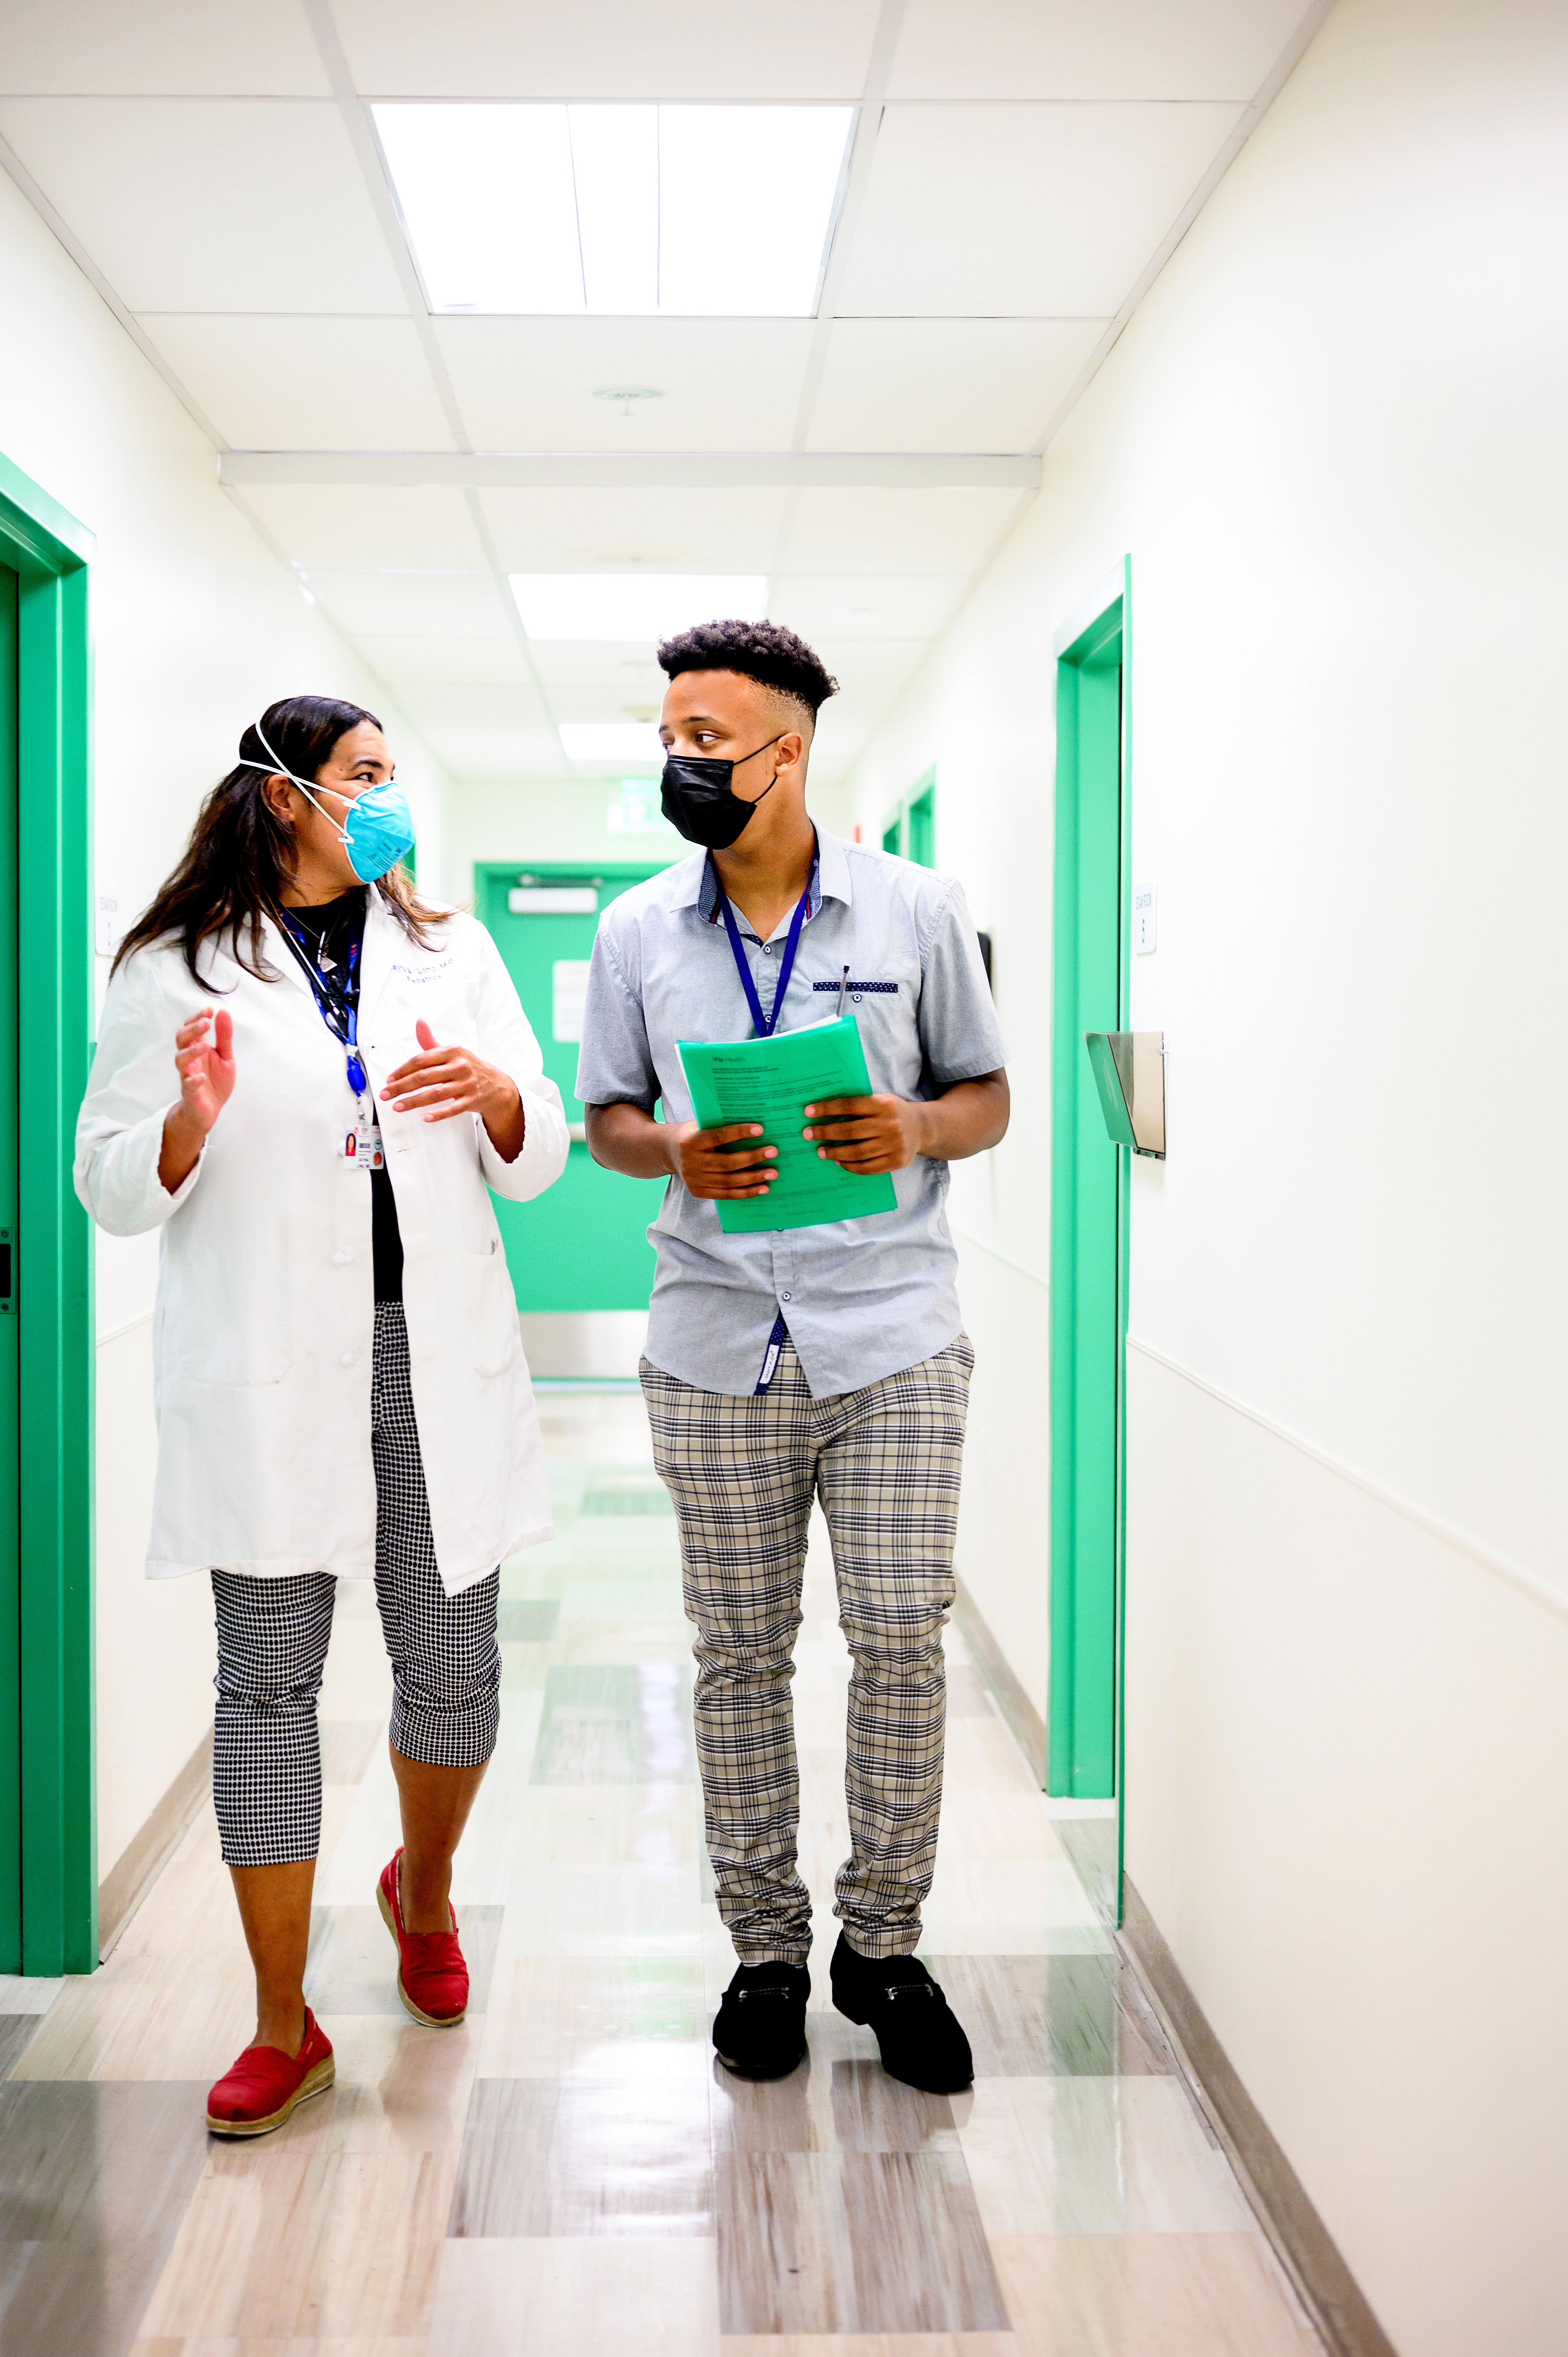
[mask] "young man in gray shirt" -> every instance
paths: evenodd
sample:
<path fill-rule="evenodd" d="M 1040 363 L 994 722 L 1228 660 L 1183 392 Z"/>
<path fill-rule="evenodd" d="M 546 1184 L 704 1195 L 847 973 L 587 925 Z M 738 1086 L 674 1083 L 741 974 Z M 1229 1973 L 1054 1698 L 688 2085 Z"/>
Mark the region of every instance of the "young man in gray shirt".
<path fill-rule="evenodd" d="M 946 1706 L 941 1631 L 953 1598 L 952 1556 L 971 1352 L 958 1308 L 955 1254 L 943 1216 L 948 1162 L 995 1145 L 1009 1118 L 1004 1049 L 972 924 L 956 882 L 813 826 L 804 791 L 816 712 L 836 684 L 800 639 L 771 622 L 702 625 L 662 645 L 665 813 L 701 851 L 614 900 L 601 920 L 593 953 L 577 1084 L 595 1159 L 627 1175 L 671 1180 L 651 1232 L 658 1254 L 643 1377 L 657 1462 L 679 1516 L 687 1613 L 697 1628 L 696 1734 L 718 1903 L 740 1960 L 713 2029 L 721 2061 L 745 2077 L 784 2075 L 804 2054 L 811 1898 L 796 1868 L 799 1791 L 789 1695 L 810 1509 L 820 1497 L 832 1538 L 843 1624 L 852 1654 L 845 1774 L 853 1852 L 836 1877 L 832 1992 L 838 2009 L 875 2030 L 885 2068 L 917 2088 L 951 2093 L 972 2075 L 967 2038 L 915 1952 L 935 1860 Z M 807 1227 L 725 1235 L 714 1205 L 768 1194 L 775 1155 L 756 1123 L 698 1129 L 676 1046 L 799 1028 L 833 1015 L 841 999 L 860 1028 L 873 1093 L 804 1107 L 802 1135 L 849 1171 L 894 1174 L 896 1210 Z"/>

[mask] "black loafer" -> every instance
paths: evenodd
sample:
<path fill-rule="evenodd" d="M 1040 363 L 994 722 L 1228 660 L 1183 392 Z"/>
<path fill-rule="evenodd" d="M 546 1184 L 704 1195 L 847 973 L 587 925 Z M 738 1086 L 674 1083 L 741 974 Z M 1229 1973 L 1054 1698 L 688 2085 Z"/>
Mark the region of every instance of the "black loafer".
<path fill-rule="evenodd" d="M 841 1933 L 831 1964 L 832 1995 L 835 2008 L 855 2023 L 871 2027 L 877 2038 L 883 2067 L 893 2077 L 918 2090 L 942 2095 L 960 2092 L 973 2081 L 972 2059 L 969 2041 L 939 1986 L 914 1955 L 879 1960 L 861 1956 Z"/>
<path fill-rule="evenodd" d="M 736 2076 L 759 2081 L 781 2078 L 795 2070 L 806 2052 L 805 2017 L 811 1985 L 809 1970 L 783 1963 L 739 1966 L 726 1990 L 714 2023 L 713 2041 L 721 2062 Z"/>

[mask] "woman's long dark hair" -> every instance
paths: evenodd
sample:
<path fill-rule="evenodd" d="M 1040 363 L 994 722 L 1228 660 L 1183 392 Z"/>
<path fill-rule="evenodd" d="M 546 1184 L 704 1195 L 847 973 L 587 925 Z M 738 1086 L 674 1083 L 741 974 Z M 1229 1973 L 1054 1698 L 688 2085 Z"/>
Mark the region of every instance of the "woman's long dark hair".
<path fill-rule="evenodd" d="M 137 949 L 177 940 L 190 974 L 203 989 L 216 990 L 199 972 L 198 954 L 203 942 L 229 934 L 235 958 L 260 979 L 276 979 L 263 959 L 263 919 L 277 916 L 294 866 L 294 829 L 273 812 L 263 791 L 264 780 L 283 768 L 313 782 L 342 735 L 362 723 L 381 724 L 363 707 L 327 696 L 303 695 L 274 702 L 241 737 L 239 762 L 205 798 L 182 860 L 125 935 L 115 958 L 115 969 Z M 373 887 L 407 936 L 428 947 L 424 927 L 442 913 L 420 901 L 401 862 Z"/>

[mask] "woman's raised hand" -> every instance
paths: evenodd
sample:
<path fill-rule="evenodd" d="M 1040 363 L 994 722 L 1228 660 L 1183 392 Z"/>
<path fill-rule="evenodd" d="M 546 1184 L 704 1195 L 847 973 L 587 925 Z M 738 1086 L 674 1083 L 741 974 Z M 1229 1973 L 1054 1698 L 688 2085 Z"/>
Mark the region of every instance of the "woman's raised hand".
<path fill-rule="evenodd" d="M 206 1139 L 232 1092 L 237 1072 L 232 1043 L 232 1016 L 226 1010 L 204 1009 L 184 1022 L 177 1034 L 175 1060 L 180 1080 L 180 1103 L 166 1114 L 157 1174 L 166 1192 L 175 1193 L 195 1166 Z"/>
<path fill-rule="evenodd" d="M 447 1120 L 463 1114 L 478 1114 L 497 1149 L 507 1162 L 514 1161 L 523 1144 L 525 1122 L 520 1090 L 510 1076 L 461 1046 L 438 1044 L 428 1023 L 420 1018 L 414 1028 L 420 1051 L 392 1071 L 381 1092 L 383 1101 L 392 1101 L 395 1111 L 421 1111 L 425 1123 Z"/>

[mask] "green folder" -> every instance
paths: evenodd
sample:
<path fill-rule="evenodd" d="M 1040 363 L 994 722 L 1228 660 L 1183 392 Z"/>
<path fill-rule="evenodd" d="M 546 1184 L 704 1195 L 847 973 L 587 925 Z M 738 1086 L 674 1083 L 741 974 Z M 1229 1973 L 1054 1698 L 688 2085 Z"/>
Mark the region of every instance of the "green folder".
<path fill-rule="evenodd" d="M 855 1019 L 848 1016 L 786 1033 L 734 1043 L 681 1042 L 677 1044 L 697 1121 L 706 1129 L 738 1122 L 759 1122 L 764 1135 L 747 1145 L 773 1145 L 778 1150 L 776 1175 L 766 1197 L 720 1200 L 716 1206 L 724 1233 L 742 1233 L 798 1228 L 890 1211 L 897 1205 L 892 1175 L 857 1175 L 819 1157 L 816 1144 L 804 1140 L 804 1106 L 832 1098 L 873 1093 Z"/>

